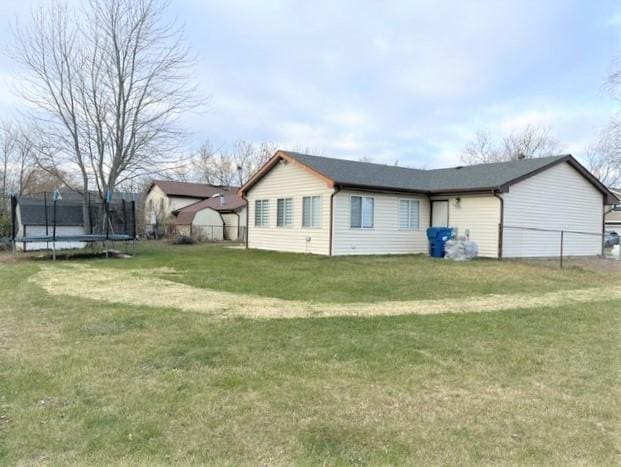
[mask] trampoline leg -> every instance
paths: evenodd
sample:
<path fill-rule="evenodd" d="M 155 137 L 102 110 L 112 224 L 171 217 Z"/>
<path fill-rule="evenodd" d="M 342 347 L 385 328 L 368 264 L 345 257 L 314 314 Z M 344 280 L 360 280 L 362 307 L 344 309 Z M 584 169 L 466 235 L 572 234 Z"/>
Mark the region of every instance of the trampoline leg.
<path fill-rule="evenodd" d="M 52 250 L 53 254 L 53 261 L 56 261 L 56 247 L 55 242 L 53 242 L 53 246 Z"/>

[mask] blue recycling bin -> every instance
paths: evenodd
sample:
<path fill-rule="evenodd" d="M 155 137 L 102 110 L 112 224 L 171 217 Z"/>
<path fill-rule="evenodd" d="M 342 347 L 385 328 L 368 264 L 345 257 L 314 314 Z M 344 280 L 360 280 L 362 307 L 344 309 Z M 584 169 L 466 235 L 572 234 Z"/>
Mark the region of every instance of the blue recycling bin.
<path fill-rule="evenodd" d="M 429 255 L 432 257 L 440 258 L 444 257 L 444 249 L 446 241 L 453 237 L 453 229 L 444 227 L 431 227 L 427 229 L 427 237 L 429 241 Z"/>

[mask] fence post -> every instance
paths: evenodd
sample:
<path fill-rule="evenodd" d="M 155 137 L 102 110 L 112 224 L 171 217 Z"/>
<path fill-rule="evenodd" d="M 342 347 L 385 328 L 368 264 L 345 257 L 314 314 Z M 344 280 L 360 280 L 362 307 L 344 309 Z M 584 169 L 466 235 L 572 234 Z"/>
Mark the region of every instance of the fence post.
<path fill-rule="evenodd" d="M 123 219 L 124 227 L 124 235 L 127 235 L 128 233 L 128 227 L 127 210 L 126 202 L 124 198 L 122 198 Z"/>
<path fill-rule="evenodd" d="M 53 242 L 53 247 L 52 251 L 53 255 L 53 261 L 57 260 L 56 259 L 56 226 L 57 204 L 57 195 L 54 195 L 53 206 L 53 234 L 52 238 Z"/>
<path fill-rule="evenodd" d="M 502 222 L 498 224 L 498 258 L 502 260 L 503 244 L 503 237 L 504 233 L 503 228 L 503 224 Z"/>
<path fill-rule="evenodd" d="M 17 197 L 13 194 L 11 197 L 11 237 L 12 241 L 13 253 L 16 254 L 16 248 L 17 226 L 17 212 L 16 214 L 17 206 Z M 25 232 L 24 235 L 25 237 Z"/>
<path fill-rule="evenodd" d="M 132 240 L 135 240 L 137 235 L 136 228 L 136 201 L 132 200 L 131 204 L 132 220 Z"/>
<path fill-rule="evenodd" d="M 47 197 L 47 192 L 44 192 L 44 208 L 45 228 L 45 233 L 46 237 L 49 236 L 49 229 L 48 224 L 49 224 L 48 220 Z M 48 243 L 48 248 L 49 246 L 49 241 Z"/>
<path fill-rule="evenodd" d="M 563 256 L 564 252 L 563 251 L 564 235 L 564 231 L 562 230 L 561 229 L 560 246 L 560 267 L 562 270 L 563 266 Z"/>

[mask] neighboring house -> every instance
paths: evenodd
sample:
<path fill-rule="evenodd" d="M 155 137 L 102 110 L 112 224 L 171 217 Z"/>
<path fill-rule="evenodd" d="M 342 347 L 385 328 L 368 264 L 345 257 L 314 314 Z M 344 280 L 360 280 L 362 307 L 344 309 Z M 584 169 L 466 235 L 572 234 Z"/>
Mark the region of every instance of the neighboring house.
<path fill-rule="evenodd" d="M 621 203 L 609 206 L 605 218 L 606 229 L 609 230 L 616 231 L 621 234 Z M 621 189 L 611 189 L 612 193 L 616 195 L 617 198 L 621 199 Z"/>
<path fill-rule="evenodd" d="M 246 215 L 246 202 L 235 193 L 217 194 L 208 199 L 197 202 L 172 212 L 176 217 L 175 223 L 177 227 L 177 233 L 185 235 L 194 236 L 207 240 L 241 240 L 245 239 Z"/>
<path fill-rule="evenodd" d="M 145 201 L 145 229 L 148 231 L 155 229 L 156 227 L 161 228 L 170 223 L 174 224 L 174 217 L 173 212 L 184 207 L 209 198 L 215 195 L 223 193 L 227 191 L 225 188 L 206 184 L 171 181 L 154 180 L 147 191 Z"/>
<path fill-rule="evenodd" d="M 55 211 L 51 203 L 47 205 L 47 214 L 44 204 L 38 199 L 23 197 L 18 197 L 16 209 L 16 219 L 17 227 L 16 238 L 52 236 L 53 221 L 55 217 L 56 229 L 56 236 L 60 238 L 72 236 L 84 236 L 83 210 L 81 204 L 69 204 L 59 203 Z M 51 248 L 51 242 L 17 242 L 15 248 L 25 251 L 33 251 Z M 57 241 L 55 245 L 56 249 L 62 249 L 83 248 L 87 243 L 75 241 Z"/>
<path fill-rule="evenodd" d="M 145 220 L 147 233 L 155 231 L 162 232 L 165 226 L 172 227 L 178 234 L 191 235 L 216 240 L 228 239 L 236 240 L 245 236 L 245 201 L 228 188 L 205 184 L 170 181 L 153 181 L 147 192 L 145 203 Z"/>
<path fill-rule="evenodd" d="M 614 195 L 570 155 L 433 170 L 422 170 L 328 158 L 279 150 L 239 191 L 248 202 L 249 220 L 247 246 L 252 248 L 334 255 L 428 253 L 426 230 L 429 226 L 451 226 L 478 243 L 481 257 L 530 257 L 558 255 L 559 230 L 587 232 L 592 235 L 566 236 L 564 253 L 568 255 L 596 255 L 602 253 L 602 230 L 605 205 L 618 202 Z"/>

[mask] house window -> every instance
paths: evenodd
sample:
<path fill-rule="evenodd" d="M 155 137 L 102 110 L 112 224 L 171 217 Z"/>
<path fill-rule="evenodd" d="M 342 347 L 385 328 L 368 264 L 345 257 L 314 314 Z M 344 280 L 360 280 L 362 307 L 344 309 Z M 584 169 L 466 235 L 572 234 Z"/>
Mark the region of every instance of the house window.
<path fill-rule="evenodd" d="M 262 200 L 255 200 L 255 226 L 267 226 L 269 218 L 268 213 L 269 215 L 269 200 L 266 199 Z"/>
<path fill-rule="evenodd" d="M 292 225 L 292 198 L 281 198 L 277 200 L 277 227 L 286 227 Z"/>
<path fill-rule="evenodd" d="M 400 229 L 420 229 L 420 200 L 400 200 L 399 212 L 400 222 Z"/>
<path fill-rule="evenodd" d="M 308 196 L 303 198 L 303 205 L 302 226 L 310 228 L 319 228 L 321 225 L 321 196 Z"/>
<path fill-rule="evenodd" d="M 350 213 L 351 211 L 350 224 L 351 228 L 373 228 L 374 224 L 374 198 L 370 197 L 351 196 L 350 203 L 351 201 Z"/>

